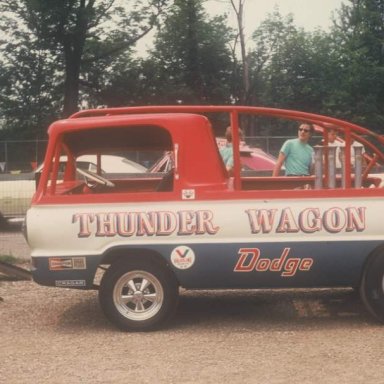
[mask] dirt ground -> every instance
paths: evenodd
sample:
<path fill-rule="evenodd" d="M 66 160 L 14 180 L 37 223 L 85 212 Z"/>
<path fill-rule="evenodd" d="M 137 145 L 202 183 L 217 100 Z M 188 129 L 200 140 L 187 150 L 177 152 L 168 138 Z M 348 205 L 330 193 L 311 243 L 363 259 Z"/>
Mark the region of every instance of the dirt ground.
<path fill-rule="evenodd" d="M 21 232 L 16 230 L 6 231 L 0 232 L 0 255 L 10 255 L 20 259 L 29 260 L 30 258 L 30 253 L 28 245 Z"/>
<path fill-rule="evenodd" d="M 37 286 L 33 281 L 9 281 L 0 278 L 0 383 L 172 383 L 201 384 L 218 382 L 272 384 L 288 383 L 367 384 L 384 382 L 384 328 L 369 316 L 354 291 L 342 289 L 307 290 L 182 292 L 179 307 L 175 317 L 166 329 L 150 333 L 122 333 L 107 321 L 100 309 L 96 292 Z"/>

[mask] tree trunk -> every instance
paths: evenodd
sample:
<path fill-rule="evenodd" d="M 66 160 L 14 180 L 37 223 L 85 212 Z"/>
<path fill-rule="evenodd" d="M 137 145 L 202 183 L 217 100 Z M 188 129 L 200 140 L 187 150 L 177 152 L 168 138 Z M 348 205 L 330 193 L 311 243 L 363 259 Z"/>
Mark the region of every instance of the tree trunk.
<path fill-rule="evenodd" d="M 64 94 L 63 117 L 67 117 L 69 116 L 78 110 L 79 98 L 79 88 L 81 64 L 86 38 L 88 27 L 88 16 L 89 10 L 93 8 L 95 0 L 89 0 L 87 5 L 85 0 L 81 0 L 77 14 L 76 27 L 73 34 L 62 36 L 62 44 L 64 49 L 65 71 Z"/>
<path fill-rule="evenodd" d="M 63 115 L 64 118 L 69 116 L 78 110 L 79 94 L 79 86 L 80 64 L 80 60 L 72 56 L 73 57 L 66 57 L 65 75 L 64 90 Z"/>

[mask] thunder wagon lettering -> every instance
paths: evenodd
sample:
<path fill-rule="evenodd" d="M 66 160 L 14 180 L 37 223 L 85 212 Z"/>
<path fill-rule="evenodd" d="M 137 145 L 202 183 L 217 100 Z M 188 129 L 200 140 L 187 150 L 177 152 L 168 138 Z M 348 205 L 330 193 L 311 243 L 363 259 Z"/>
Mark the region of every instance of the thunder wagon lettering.
<path fill-rule="evenodd" d="M 277 232 L 278 233 L 295 233 L 299 232 L 308 233 L 312 233 L 320 231 L 325 231 L 330 233 L 351 232 L 355 231 L 360 232 L 364 231 L 366 227 L 365 207 L 350 207 L 344 208 L 334 207 L 323 211 L 318 208 L 306 208 L 298 212 L 292 211 L 289 207 L 281 210 L 273 209 L 249 209 L 245 211 L 248 216 L 252 234 Z"/>
<path fill-rule="evenodd" d="M 73 214 L 72 219 L 72 223 L 79 225 L 78 238 L 86 238 L 92 235 L 99 237 L 107 237 L 120 236 L 124 237 L 141 236 L 170 236 L 176 232 L 178 236 L 198 235 L 202 235 L 206 234 L 213 235 L 217 233 L 220 228 L 213 223 L 213 212 L 205 210 L 193 211 L 188 210 L 175 212 L 163 211 L 137 212 L 80 213 Z"/>

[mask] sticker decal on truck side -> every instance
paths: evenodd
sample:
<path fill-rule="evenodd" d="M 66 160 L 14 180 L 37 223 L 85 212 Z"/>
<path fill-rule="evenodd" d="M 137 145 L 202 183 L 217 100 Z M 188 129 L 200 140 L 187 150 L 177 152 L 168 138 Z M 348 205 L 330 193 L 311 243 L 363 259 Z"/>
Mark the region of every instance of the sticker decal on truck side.
<path fill-rule="evenodd" d="M 86 285 L 86 281 L 81 279 L 82 280 L 55 280 L 55 285 L 56 287 L 71 288 L 85 287 Z"/>
<path fill-rule="evenodd" d="M 81 270 L 86 269 L 86 258 L 84 257 L 49 257 L 48 260 L 49 266 L 49 270 L 53 271 L 72 270 Z"/>
<path fill-rule="evenodd" d="M 174 249 L 173 250 L 170 257 L 172 264 L 177 268 L 182 270 L 191 268 L 195 261 L 195 254 L 193 250 L 189 247 L 187 246 L 179 246 Z"/>

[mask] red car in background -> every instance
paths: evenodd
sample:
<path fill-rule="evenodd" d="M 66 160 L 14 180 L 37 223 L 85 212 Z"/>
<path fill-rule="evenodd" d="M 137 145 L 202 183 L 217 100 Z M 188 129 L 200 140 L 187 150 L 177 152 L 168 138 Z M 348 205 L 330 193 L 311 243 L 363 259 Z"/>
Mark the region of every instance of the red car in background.
<path fill-rule="evenodd" d="M 275 157 L 265 152 L 261 148 L 251 147 L 243 142 L 240 142 L 240 159 L 242 167 L 242 171 L 256 171 L 260 173 L 266 172 L 268 174 L 273 171 L 276 161 Z M 167 172 L 171 170 L 173 162 L 171 156 L 171 152 L 166 152 L 153 166 L 149 168 L 148 172 L 154 173 L 161 172 Z M 216 138 L 217 145 L 220 148 L 226 145 L 226 139 L 222 138 Z"/>
<path fill-rule="evenodd" d="M 273 156 L 265 152 L 261 148 L 251 147 L 244 145 L 240 145 L 240 159 L 242 166 L 242 171 L 270 171 L 272 172 L 276 163 L 276 158 Z"/>

